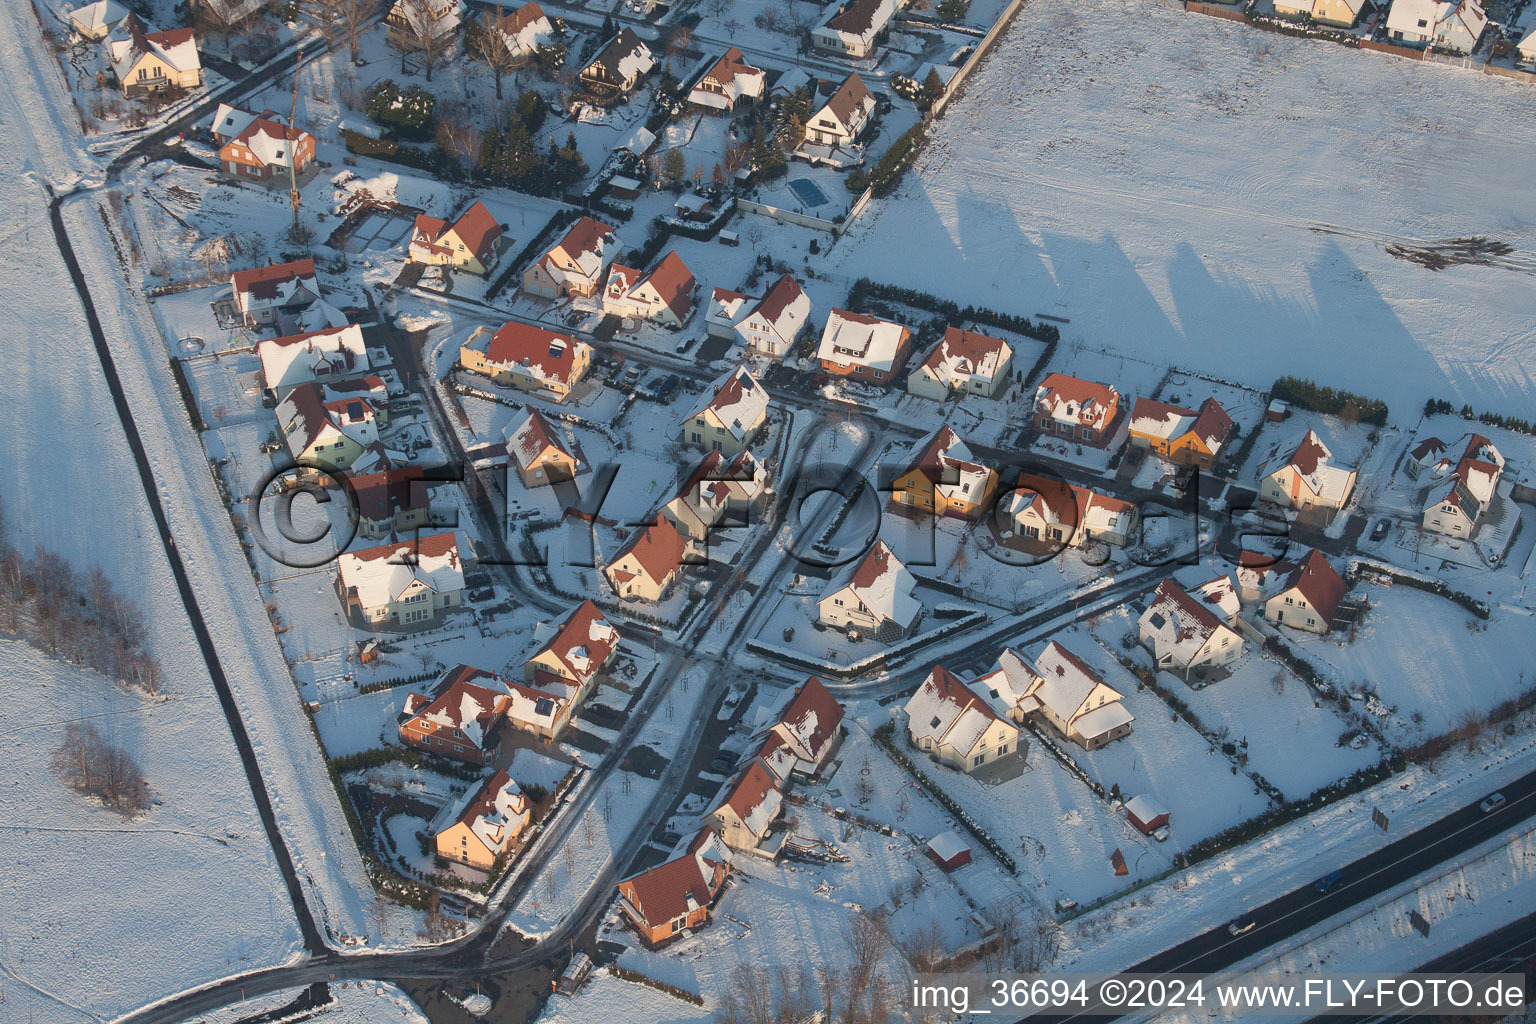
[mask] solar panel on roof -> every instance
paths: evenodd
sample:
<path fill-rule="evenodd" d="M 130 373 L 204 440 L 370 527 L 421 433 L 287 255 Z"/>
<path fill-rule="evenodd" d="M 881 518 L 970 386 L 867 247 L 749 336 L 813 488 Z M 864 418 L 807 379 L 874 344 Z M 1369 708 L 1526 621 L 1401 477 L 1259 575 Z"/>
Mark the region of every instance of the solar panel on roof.
<path fill-rule="evenodd" d="M 552 714 L 554 706 L 553 700 L 546 698 L 540 698 L 536 701 L 535 708 L 535 714 L 541 716 L 547 716 Z"/>

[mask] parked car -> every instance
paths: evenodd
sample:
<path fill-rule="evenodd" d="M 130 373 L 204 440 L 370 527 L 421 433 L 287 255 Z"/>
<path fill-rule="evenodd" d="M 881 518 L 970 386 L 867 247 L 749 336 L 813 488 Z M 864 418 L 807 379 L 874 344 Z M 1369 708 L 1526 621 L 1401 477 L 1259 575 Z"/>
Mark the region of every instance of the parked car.
<path fill-rule="evenodd" d="M 1344 875 L 1342 870 L 1335 870 L 1318 879 L 1315 883 L 1315 889 L 1320 893 L 1326 893 L 1336 888 L 1342 883 Z"/>
<path fill-rule="evenodd" d="M 715 756 L 711 763 L 711 768 L 718 772 L 728 772 L 735 764 L 735 759 L 726 754 L 722 753 Z"/>
<path fill-rule="evenodd" d="M 621 379 L 623 383 L 632 386 L 637 383 L 643 370 L 637 365 L 632 364 L 624 370 Z"/>
<path fill-rule="evenodd" d="M 674 374 L 668 374 L 657 383 L 654 388 L 654 394 L 657 401 L 664 402 L 668 400 L 680 383 L 680 378 Z"/>
<path fill-rule="evenodd" d="M 1377 542 L 1385 538 L 1390 528 L 1390 519 L 1386 518 L 1382 518 L 1375 524 L 1370 535 L 1370 541 Z"/>
<path fill-rule="evenodd" d="M 1245 914 L 1229 923 L 1228 928 L 1229 934 L 1235 937 L 1243 935 L 1252 930 L 1256 927 L 1256 922 L 1252 915 Z"/>
<path fill-rule="evenodd" d="M 1482 801 L 1479 805 L 1480 811 L 1485 814 L 1494 812 L 1503 807 L 1507 801 L 1503 793 L 1494 793 Z"/>

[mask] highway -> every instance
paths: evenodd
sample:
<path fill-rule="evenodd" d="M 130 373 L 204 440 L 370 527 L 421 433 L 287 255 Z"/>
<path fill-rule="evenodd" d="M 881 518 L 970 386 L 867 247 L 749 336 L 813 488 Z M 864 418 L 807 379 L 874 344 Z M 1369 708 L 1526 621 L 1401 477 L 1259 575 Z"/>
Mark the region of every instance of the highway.
<path fill-rule="evenodd" d="M 1243 936 L 1232 937 L 1225 922 L 1125 969 L 1130 974 L 1218 973 L 1310 927 L 1378 895 L 1536 816 L 1536 771 L 1501 787 L 1508 801 L 1502 809 L 1486 814 L 1477 806 L 1483 796 L 1422 829 L 1392 841 L 1368 855 L 1342 866 L 1343 882 L 1327 893 L 1320 893 L 1311 882 L 1248 911 L 1257 925 Z M 1112 1019 L 1112 1015 L 1078 1012 L 1070 1014 L 1031 1014 L 1028 1020 L 1045 1023 Z"/>

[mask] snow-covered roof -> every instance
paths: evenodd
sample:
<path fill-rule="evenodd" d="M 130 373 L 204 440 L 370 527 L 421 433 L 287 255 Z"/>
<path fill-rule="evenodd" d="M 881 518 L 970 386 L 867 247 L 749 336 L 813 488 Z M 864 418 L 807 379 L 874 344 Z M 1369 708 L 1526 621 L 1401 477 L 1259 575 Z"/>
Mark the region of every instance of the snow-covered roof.
<path fill-rule="evenodd" d="M 556 659 L 581 686 L 585 686 L 608 661 L 619 642 L 620 635 L 591 600 L 585 600 L 558 623 L 539 623 L 534 632 L 534 641 L 541 645 L 526 661 L 525 665 L 546 654 Z"/>
<path fill-rule="evenodd" d="M 882 31 L 894 15 L 896 7 L 895 0 L 844 0 L 829 7 L 830 12 L 823 24 L 817 27 L 816 34 L 831 34 L 851 42 L 868 44 Z"/>
<path fill-rule="evenodd" d="M 1133 405 L 1129 427 L 1130 431 L 1170 443 L 1192 432 L 1213 455 L 1219 452 L 1232 427 L 1232 420 L 1213 398 L 1207 398 L 1198 411 L 1146 398 L 1138 397 Z"/>
<path fill-rule="evenodd" d="M 504 685 L 491 673 L 461 663 L 445 672 L 428 695 L 413 691 L 408 695 L 399 718 L 401 726 L 417 721 L 427 723 L 442 729 L 459 730 L 467 741 L 481 749 L 485 748 L 497 721 L 506 708 L 507 700 Z"/>
<path fill-rule="evenodd" d="M 361 605 L 366 608 L 380 607 L 395 601 L 409 589 L 418 584 L 440 594 L 463 590 L 464 583 L 463 570 L 457 537 L 451 531 L 338 555 L 337 564 L 343 587 L 354 592 Z"/>
<path fill-rule="evenodd" d="M 1425 500 L 1426 509 L 1449 502 L 1467 504 L 1462 499 L 1468 495 L 1472 500 L 1473 516 L 1493 498 L 1505 467 L 1505 458 L 1487 437 L 1474 432 L 1466 434 L 1448 444 L 1433 437 L 1423 440 L 1411 450 L 1410 457 L 1431 472 L 1431 484 Z"/>
<path fill-rule="evenodd" d="M 1107 427 L 1118 409 L 1119 393 L 1112 385 L 1088 381 L 1058 373 L 1052 373 L 1042 380 L 1036 391 L 1035 402 L 1037 412 L 1050 415 L 1055 420 L 1089 427 L 1102 431 Z"/>
<path fill-rule="evenodd" d="M 741 98 L 759 99 L 763 95 L 766 75 L 764 71 L 747 63 L 741 50 L 732 46 L 704 74 L 689 94 L 689 100 L 694 103 L 719 109 L 730 107 Z"/>
<path fill-rule="evenodd" d="M 115 28 L 127 15 L 128 11 L 114 0 L 96 0 L 70 12 L 71 20 L 81 33 L 91 38 L 97 38 Z"/>
<path fill-rule="evenodd" d="M 237 305 L 246 313 L 271 307 L 281 307 L 314 301 L 320 295 L 313 258 L 236 271 L 231 274 L 231 282 Z"/>
<path fill-rule="evenodd" d="M 764 416 L 769 403 L 768 393 L 743 365 L 732 370 L 715 381 L 705 402 L 686 416 L 685 421 L 703 416 L 707 412 L 712 412 L 724 429 L 738 442 L 744 441 L 750 432 L 756 428 Z"/>
<path fill-rule="evenodd" d="M 793 698 L 774 728 L 775 733 L 783 738 L 801 759 L 817 762 L 837 734 L 844 712 L 842 707 L 816 676 L 810 676 L 794 693 Z"/>
<path fill-rule="evenodd" d="M 891 371 L 902 348 L 912 332 L 903 325 L 877 317 L 834 308 L 830 311 L 817 354 L 817 358 L 839 364 L 856 364 L 887 372 Z"/>
<path fill-rule="evenodd" d="M 327 387 L 315 382 L 304 382 L 292 387 L 279 402 L 274 411 L 282 437 L 291 454 L 297 458 L 323 437 L 328 427 L 365 448 L 378 440 L 378 426 L 375 405 L 387 402 L 387 393 L 382 378 L 367 377 L 351 382 L 357 386 L 337 391 L 340 384 Z"/>
<path fill-rule="evenodd" d="M 522 470 L 530 470 L 550 447 L 570 457 L 579 468 L 586 463 L 579 447 L 567 443 L 562 434 L 537 410 L 529 406 L 523 419 L 510 421 L 506 426 L 504 437 L 508 454 Z"/>
<path fill-rule="evenodd" d="M 201 65 L 193 28 L 184 28 L 155 32 L 145 32 L 136 18 L 130 17 L 122 23 L 130 28 L 127 38 L 114 39 L 109 45 L 109 52 L 114 71 L 120 82 L 128 83 L 133 80 L 133 69 L 147 56 L 155 56 L 177 72 L 200 71 Z"/>
<path fill-rule="evenodd" d="M 437 38 L 458 30 L 465 7 L 461 0 L 396 0 L 388 15 L 389 19 L 402 23 L 419 38 Z"/>
<path fill-rule="evenodd" d="M 927 841 L 927 847 L 941 860 L 947 862 L 961 854 L 970 852 L 970 846 L 963 841 L 954 831 L 946 831 L 934 836 Z"/>
<path fill-rule="evenodd" d="M 532 52 L 539 46 L 548 44 L 554 36 L 554 27 L 539 4 L 531 1 L 508 13 L 497 26 L 507 48 L 512 54 L 523 54 Z"/>
<path fill-rule="evenodd" d="M 962 386 L 972 378 L 992 379 L 1005 367 L 1012 355 L 1012 349 L 1004 340 L 970 331 L 948 326 L 943 337 L 921 365 L 940 381 L 951 387 Z"/>
<path fill-rule="evenodd" d="M 487 362 L 499 366 L 514 368 L 532 378 L 565 387 L 573 385 L 579 355 L 590 351 L 587 342 L 520 321 L 507 322 L 487 338 L 485 331 L 478 329 L 465 343 L 476 347 L 483 344 Z"/>
<path fill-rule="evenodd" d="M 1047 524 L 1071 529 L 1067 539 L 1079 533 L 1089 536 L 1106 534 L 1127 535 L 1134 523 L 1136 509 L 1135 504 L 1104 495 L 1085 487 L 1033 474 L 1023 474 L 1004 504 L 1004 511 L 1015 521 L 1032 511 Z"/>
<path fill-rule="evenodd" d="M 761 837 L 778 815 L 782 805 L 782 796 L 771 773 L 758 761 L 754 759 L 743 773 L 730 785 L 729 793 L 718 807 L 729 807 L 754 836 Z"/>
<path fill-rule="evenodd" d="M 654 67 L 656 62 L 653 53 L 643 40 L 631 28 L 625 27 L 611 40 L 603 48 L 583 72 L 585 74 L 600 72 L 606 80 L 627 88 Z"/>
<path fill-rule="evenodd" d="M 937 491 L 950 501 L 961 501 L 974 505 L 979 504 L 985 497 L 993 477 L 993 471 L 977 461 L 966 444 L 948 424 L 943 424 L 927 437 L 914 442 L 912 449 L 914 457 L 906 472 L 920 472 L 929 480 Z"/>
<path fill-rule="evenodd" d="M 613 151 L 624 150 L 638 157 L 647 153 L 656 142 L 656 135 L 642 123 L 626 134 L 612 147 Z"/>
<path fill-rule="evenodd" d="M 344 327 L 320 330 L 260 341 L 257 346 L 266 387 L 274 390 L 320 379 L 365 373 L 371 368 L 360 327 L 350 324 Z"/>
<path fill-rule="evenodd" d="M 1331 451 L 1314 430 L 1308 429 L 1301 441 L 1289 452 L 1283 444 L 1273 447 L 1258 471 L 1261 480 L 1290 467 L 1316 496 L 1327 504 L 1340 505 L 1347 496 L 1354 479 L 1354 470 L 1333 465 Z"/>
<path fill-rule="evenodd" d="M 1168 578 L 1160 583 L 1151 602 L 1138 620 L 1138 629 L 1152 640 L 1154 657 L 1160 662 L 1171 656 L 1175 664 L 1189 666 L 1210 639 L 1220 631 L 1228 628 L 1218 615 L 1202 600 L 1188 593 L 1175 580 Z"/>
<path fill-rule="evenodd" d="M 563 282 L 570 278 L 577 278 L 588 287 L 596 284 L 606 265 L 612 261 L 619 248 L 617 238 L 610 226 L 584 215 L 573 224 L 558 244 L 550 249 L 539 262 L 556 282 Z M 562 254 L 569 263 L 562 264 L 556 254 Z"/>
<path fill-rule="evenodd" d="M 1127 811 L 1138 820 L 1142 822 L 1150 822 L 1161 816 L 1169 813 L 1168 809 L 1154 798 L 1143 793 L 1130 799 L 1125 805 Z"/>
<path fill-rule="evenodd" d="M 525 826 L 530 816 L 530 803 L 517 782 L 504 770 L 500 770 L 481 784 L 466 791 L 459 799 L 448 805 L 432 826 L 433 832 L 441 832 L 455 823 L 463 823 L 493 857 L 505 851 L 512 838 Z"/>
<path fill-rule="evenodd" d="M 913 593 L 916 583 L 911 573 L 882 540 L 878 540 L 862 559 L 847 566 L 830 581 L 819 601 L 825 602 L 847 589 L 874 615 L 896 622 L 904 628 L 910 628 L 922 608 Z"/>
<path fill-rule="evenodd" d="M 622 880 L 617 885 L 629 903 L 650 927 L 659 927 L 696 909 L 707 907 L 717 893 L 729 871 L 732 855 L 711 827 L 704 826 L 686 848 L 668 861 Z"/>
<path fill-rule="evenodd" d="M 1083 712 L 1084 704 L 1096 688 L 1106 684 L 1094 670 L 1064 646 L 1055 641 L 1049 641 L 1033 662 L 1041 680 L 1033 695 L 1060 720 L 1069 723 L 1089 740 L 1115 726 L 1089 732 L 1081 719 L 1090 712 Z M 1117 726 L 1131 720 L 1128 711 L 1121 715 L 1102 716 L 1103 721 L 1114 721 Z M 1097 710 L 1118 705 L 1120 696 L 1116 692 L 1113 700 Z M 1091 724 L 1099 727 L 1103 723 L 1096 719 Z"/>
<path fill-rule="evenodd" d="M 941 665 L 936 665 L 924 681 L 907 701 L 904 707 L 912 737 L 919 742 L 925 739 L 931 740 L 935 746 L 950 746 L 963 757 L 968 756 L 994 722 L 1001 721 L 1017 730 L 965 683 Z"/>

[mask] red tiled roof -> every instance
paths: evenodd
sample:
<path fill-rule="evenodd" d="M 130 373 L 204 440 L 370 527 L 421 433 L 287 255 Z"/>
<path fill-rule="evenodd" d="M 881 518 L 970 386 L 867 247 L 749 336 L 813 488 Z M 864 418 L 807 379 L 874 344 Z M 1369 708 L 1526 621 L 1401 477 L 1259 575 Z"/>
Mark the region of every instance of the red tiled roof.
<path fill-rule="evenodd" d="M 664 580 L 668 574 L 682 568 L 686 551 L 686 541 L 671 522 L 664 515 L 658 514 L 654 521 L 637 530 L 621 548 L 615 557 L 614 562 L 631 552 L 650 578 L 658 583 Z"/>
<path fill-rule="evenodd" d="M 799 733 L 798 727 L 809 718 L 815 717 L 815 728 L 808 738 L 808 746 L 813 756 L 819 756 L 824 745 L 835 735 L 844 715 L 844 709 L 814 674 L 797 690 L 794 698 L 780 720 L 794 732 Z"/>
<path fill-rule="evenodd" d="M 1313 549 L 1294 569 L 1285 584 L 1284 590 L 1298 589 L 1312 607 L 1323 617 L 1325 622 L 1331 622 L 1347 589 L 1346 583 L 1320 551 Z"/>
<path fill-rule="evenodd" d="M 494 245 L 504 232 L 501 225 L 481 201 L 477 200 L 453 223 L 453 229 L 469 250 L 483 263 L 488 263 L 494 252 Z"/>
<path fill-rule="evenodd" d="M 770 322 L 775 323 L 788 305 L 803 295 L 803 291 L 796 281 L 786 273 L 766 293 L 755 311 Z"/>
<path fill-rule="evenodd" d="M 233 272 L 230 278 L 236 292 L 247 292 L 258 298 L 271 298 L 275 296 L 277 284 L 297 278 L 315 278 L 315 268 L 313 258 Z"/>
<path fill-rule="evenodd" d="M 653 286 L 666 304 L 679 319 L 685 319 L 692 306 L 692 295 L 696 282 L 693 274 L 674 250 L 667 253 L 634 287 L 647 282 Z"/>
<path fill-rule="evenodd" d="M 619 639 L 617 631 L 612 628 L 594 602 L 588 599 L 571 611 L 554 636 L 539 653 L 550 652 L 577 678 L 586 678 L 607 661 Z M 585 647 L 588 665 L 580 668 L 572 662 L 573 652 Z M 593 624 L 605 625 L 612 631 L 609 637 L 593 636 Z"/>
<path fill-rule="evenodd" d="M 613 234 L 612 228 L 588 216 L 583 216 L 574 223 L 556 247 L 562 249 L 574 259 L 583 253 L 596 251 L 599 243 L 604 237 Z"/>
<path fill-rule="evenodd" d="M 510 365 L 525 363 L 540 367 L 544 378 L 565 384 L 570 383 L 578 343 L 569 336 L 517 321 L 509 321 L 494 333 L 487 347 L 486 356 L 488 361 Z"/>
<path fill-rule="evenodd" d="M 504 693 L 485 687 L 475 681 L 481 679 L 495 680 L 494 674 L 461 663 L 444 674 L 431 697 L 413 691 L 408 695 L 400 719 L 402 724 L 429 715 L 442 715 L 451 727 L 463 730 L 467 720 L 463 715 L 471 704 L 481 710 L 474 716 L 480 728 L 480 747 L 485 748 L 491 740 L 492 729 L 504 711 L 508 699 Z"/>
<path fill-rule="evenodd" d="M 1289 459 L 1289 464 L 1304 476 L 1314 475 L 1320 461 L 1327 459 L 1330 454 L 1314 431 L 1309 429 Z"/>
<path fill-rule="evenodd" d="M 424 470 L 419 466 L 408 466 L 397 469 L 391 469 L 352 478 L 351 482 L 356 510 L 360 518 L 376 523 L 387 521 L 400 511 L 413 511 L 427 506 L 427 488 L 419 482 L 424 479 Z"/>
<path fill-rule="evenodd" d="M 690 845 L 687 853 L 618 882 L 618 886 L 630 902 L 643 916 L 648 926 L 656 927 L 688 913 L 690 896 L 698 906 L 708 906 L 718 891 L 730 867 L 723 861 L 706 861 L 711 870 L 708 878 L 701 874 L 697 851 L 710 836 L 711 830 L 705 826 Z"/>
<path fill-rule="evenodd" d="M 774 779 L 760 761 L 754 760 L 740 777 L 722 806 L 730 807 L 744 822 L 749 818 L 770 792 L 777 788 Z"/>

